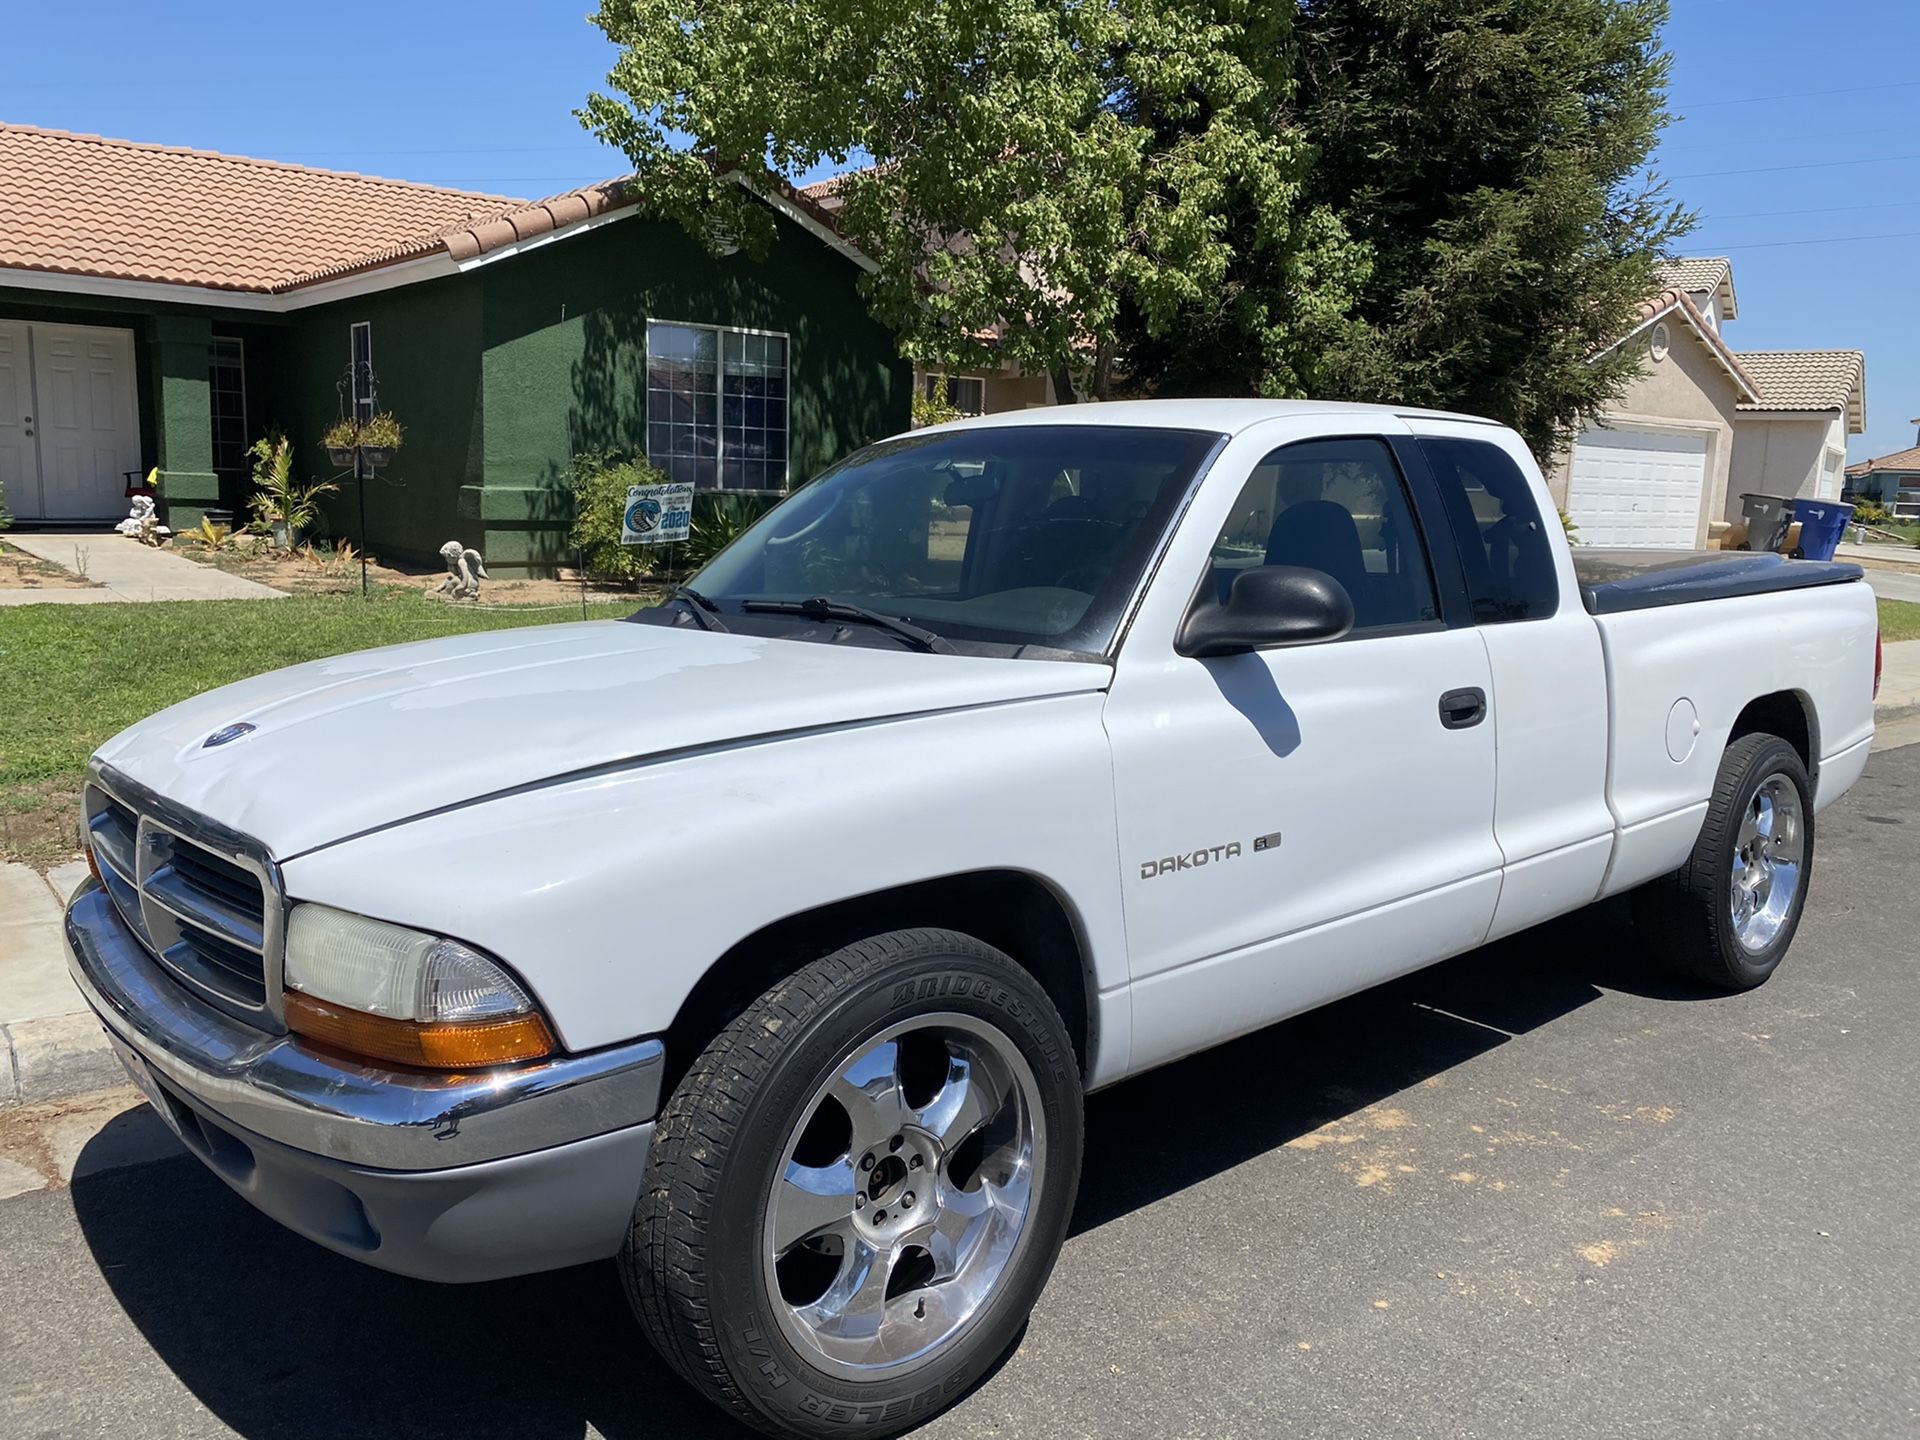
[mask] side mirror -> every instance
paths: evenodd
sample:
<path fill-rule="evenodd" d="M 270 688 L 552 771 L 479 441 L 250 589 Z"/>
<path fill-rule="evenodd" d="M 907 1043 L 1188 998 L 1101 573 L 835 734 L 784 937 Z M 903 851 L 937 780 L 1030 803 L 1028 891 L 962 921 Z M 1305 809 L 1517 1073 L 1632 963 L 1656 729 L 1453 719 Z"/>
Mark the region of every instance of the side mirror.
<path fill-rule="evenodd" d="M 1335 640 L 1347 634 L 1356 622 L 1352 601 L 1344 587 L 1329 574 L 1315 569 L 1282 565 L 1265 565 L 1245 570 L 1235 577 L 1224 605 L 1208 595 L 1197 602 L 1183 624 L 1175 647 L 1181 654 L 1199 658 L 1236 654 L 1269 647 Z"/>

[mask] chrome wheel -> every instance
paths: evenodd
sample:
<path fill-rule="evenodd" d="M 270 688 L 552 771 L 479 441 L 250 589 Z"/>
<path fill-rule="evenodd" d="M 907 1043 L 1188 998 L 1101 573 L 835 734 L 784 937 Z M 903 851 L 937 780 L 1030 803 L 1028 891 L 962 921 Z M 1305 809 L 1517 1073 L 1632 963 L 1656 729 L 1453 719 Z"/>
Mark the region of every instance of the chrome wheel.
<path fill-rule="evenodd" d="M 1789 917 L 1801 885 L 1805 858 L 1805 836 L 1798 789 L 1787 775 L 1775 771 L 1761 782 L 1741 819 L 1731 866 L 1730 906 L 1733 928 L 1741 946 L 1750 952 L 1763 951 L 1774 941 Z"/>
<path fill-rule="evenodd" d="M 1039 1089 L 1031 1068 L 1011 1040 L 988 1022 L 955 1012 L 903 1021 L 862 1044 L 809 1099 L 786 1142 L 764 1210 L 763 1266 L 773 1308 L 788 1339 L 824 1369 L 867 1380 L 916 1368 L 973 1321 L 1012 1262 L 1039 1197 L 1047 1142 Z"/>

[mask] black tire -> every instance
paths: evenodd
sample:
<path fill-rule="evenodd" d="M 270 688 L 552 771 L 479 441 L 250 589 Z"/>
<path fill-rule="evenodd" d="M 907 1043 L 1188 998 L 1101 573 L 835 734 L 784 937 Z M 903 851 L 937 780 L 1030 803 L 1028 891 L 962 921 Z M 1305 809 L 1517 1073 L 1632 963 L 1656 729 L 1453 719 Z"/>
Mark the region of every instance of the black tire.
<path fill-rule="evenodd" d="M 1767 981 L 1789 950 L 1803 912 L 1813 872 L 1815 834 L 1811 784 L 1801 757 L 1787 741 L 1770 734 L 1749 734 L 1731 742 L 1723 755 L 1705 819 L 1689 860 L 1681 868 L 1640 888 L 1633 897 L 1636 927 L 1657 956 L 1681 974 L 1715 988 L 1733 991 L 1751 989 Z M 1804 852 L 1795 893 L 1777 932 L 1763 948 L 1751 949 L 1740 941 L 1731 910 L 1731 877 L 1742 819 L 1763 783 L 1773 776 L 1784 776 L 1797 793 Z"/>
<path fill-rule="evenodd" d="M 895 1435 L 960 1399 L 1016 1341 L 1058 1255 L 1073 1209 L 1082 1149 L 1082 1094 L 1071 1036 L 1042 988 L 1007 955 L 953 931 L 914 929 L 866 939 L 819 960 L 773 986 L 708 1044 L 670 1097 L 656 1125 L 646 1182 L 619 1262 L 630 1300 L 651 1342 L 674 1369 L 728 1412 L 767 1433 L 809 1437 Z M 893 1379 L 851 1379 L 823 1366 L 793 1342 L 777 1321 L 762 1259 L 767 1201 L 790 1134 L 819 1088 L 859 1047 L 901 1021 L 938 1012 L 976 1017 L 1013 1042 L 1037 1084 L 1047 1143 L 1034 1168 L 1044 1174 L 1011 1257 L 979 1310 L 942 1347 Z"/>

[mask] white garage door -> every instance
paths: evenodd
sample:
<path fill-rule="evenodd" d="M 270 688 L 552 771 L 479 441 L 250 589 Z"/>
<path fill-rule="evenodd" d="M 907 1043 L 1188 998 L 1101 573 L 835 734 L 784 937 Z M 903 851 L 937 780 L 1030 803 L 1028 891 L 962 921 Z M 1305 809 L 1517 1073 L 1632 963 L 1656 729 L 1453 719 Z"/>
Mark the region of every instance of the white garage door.
<path fill-rule="evenodd" d="M 1707 465 L 1707 437 L 1621 428 L 1583 431 L 1574 448 L 1569 491 L 1569 512 L 1578 527 L 1577 538 L 1582 545 L 1685 549 L 1695 546 Z"/>

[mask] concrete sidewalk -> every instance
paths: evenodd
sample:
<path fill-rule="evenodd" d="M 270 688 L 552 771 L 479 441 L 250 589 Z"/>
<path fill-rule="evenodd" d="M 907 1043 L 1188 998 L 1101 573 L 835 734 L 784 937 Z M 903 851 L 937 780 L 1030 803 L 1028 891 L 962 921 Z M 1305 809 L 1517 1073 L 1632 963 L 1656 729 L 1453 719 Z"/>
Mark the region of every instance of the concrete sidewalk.
<path fill-rule="evenodd" d="M 6 543 L 32 556 L 93 580 L 98 589 L 0 589 L 0 605 L 52 603 L 79 604 L 135 601 L 281 598 L 284 592 L 110 532 L 8 532 Z"/>
<path fill-rule="evenodd" d="M 1876 724 L 1920 713 L 1920 639 L 1884 644 L 1881 683 L 1875 707 Z"/>
<path fill-rule="evenodd" d="M 89 874 L 84 862 L 72 862 L 44 875 L 23 864 L 0 864 L 0 1108 L 89 1092 L 121 1083 L 124 1078 L 107 1045 L 99 1023 L 85 1005 L 66 968 L 62 922 L 66 899 Z"/>
<path fill-rule="evenodd" d="M 1834 559 L 1860 564 L 1872 571 L 1882 569 L 1920 576 L 1920 548 L 1890 543 L 1858 544 L 1843 541 L 1836 548 Z"/>

